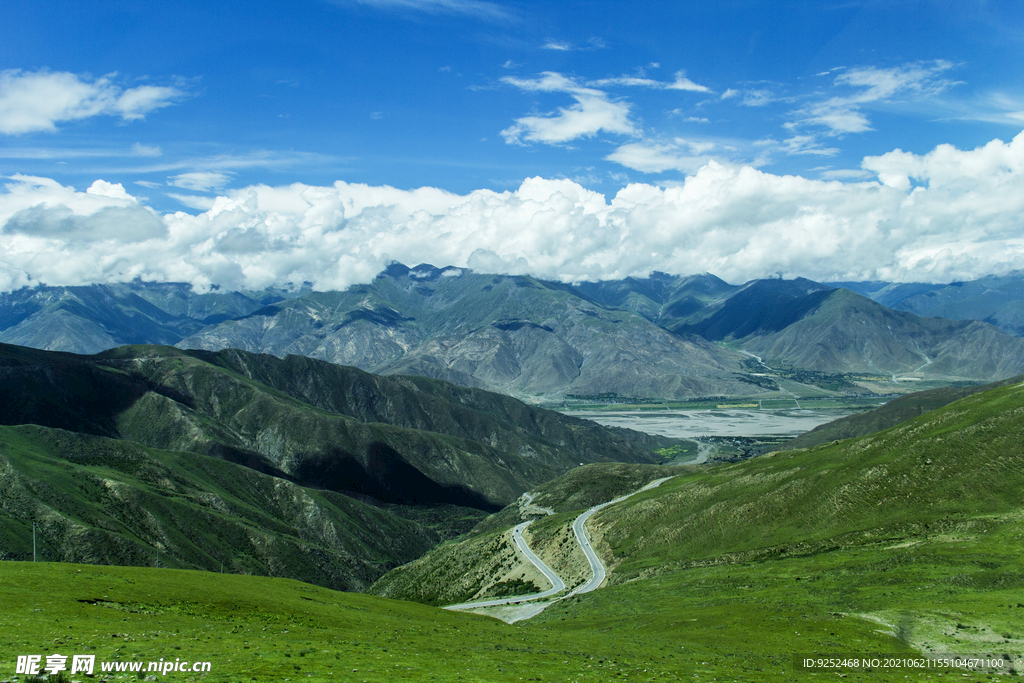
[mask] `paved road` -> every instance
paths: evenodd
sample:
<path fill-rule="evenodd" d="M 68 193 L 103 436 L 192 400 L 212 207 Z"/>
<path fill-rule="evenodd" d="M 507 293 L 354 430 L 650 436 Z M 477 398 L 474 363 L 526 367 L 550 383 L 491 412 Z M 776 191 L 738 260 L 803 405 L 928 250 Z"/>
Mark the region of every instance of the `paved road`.
<path fill-rule="evenodd" d="M 525 503 L 523 507 L 523 512 L 527 514 L 535 514 L 539 513 L 547 515 L 554 515 L 555 513 L 552 509 L 533 505 L 532 502 L 535 496 L 531 493 L 527 492 L 521 496 L 525 499 Z"/>
<path fill-rule="evenodd" d="M 654 481 L 638 490 L 626 495 L 593 507 L 580 515 L 573 522 L 573 530 L 578 542 L 587 558 L 591 568 L 592 576 L 588 581 L 576 588 L 565 597 L 590 592 L 597 589 L 602 584 L 606 577 L 606 568 L 591 547 L 589 536 L 585 527 L 586 522 L 594 514 L 607 507 L 625 500 L 636 494 L 658 486 L 671 477 L 666 477 Z"/>
<path fill-rule="evenodd" d="M 593 507 L 578 516 L 573 523 L 573 530 L 577 540 L 589 562 L 592 574 L 590 579 L 567 594 L 556 599 L 558 600 L 578 594 L 590 592 L 599 588 L 606 578 L 606 569 L 597 554 L 593 551 L 585 525 L 588 519 L 594 514 L 607 507 L 623 501 L 636 494 L 658 486 L 672 477 L 666 477 L 651 482 L 642 488 L 628 494 Z M 552 588 L 542 592 L 528 595 L 457 604 L 443 607 L 449 610 L 460 610 L 499 606 L 538 600 L 550 597 L 566 589 L 565 582 L 533 552 L 522 537 L 522 531 L 535 520 L 520 523 L 513 530 L 513 537 L 517 546 L 523 553 L 544 575 L 552 584 Z M 526 509 L 532 508 L 548 514 L 555 514 L 550 509 L 532 506 L 533 494 L 525 493 Z M 541 612 L 542 608 L 528 616 Z"/>
<path fill-rule="evenodd" d="M 535 520 L 531 520 L 518 524 L 513 530 L 513 538 L 518 548 L 526 557 L 548 580 L 553 585 L 550 589 L 537 593 L 524 596 L 518 596 L 444 606 L 444 609 L 452 610 L 476 608 L 503 605 L 546 598 L 565 590 L 566 586 L 563 580 L 531 550 L 522 536 L 522 531 Z"/>

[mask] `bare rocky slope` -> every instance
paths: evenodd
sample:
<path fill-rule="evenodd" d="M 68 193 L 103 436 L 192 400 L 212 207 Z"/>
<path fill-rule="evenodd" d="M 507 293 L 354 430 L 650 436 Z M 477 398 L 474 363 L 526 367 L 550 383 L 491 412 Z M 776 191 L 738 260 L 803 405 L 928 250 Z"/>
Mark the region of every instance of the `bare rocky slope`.
<path fill-rule="evenodd" d="M 920 317 L 914 313 L 928 311 L 925 299 L 943 298 L 951 315 L 977 303 L 982 311 L 994 305 L 1014 307 L 1014 282 L 1002 283 L 998 292 L 979 283 L 953 287 L 845 283 L 839 288 L 806 280 L 758 280 L 734 286 L 708 274 L 684 277 L 655 273 L 649 277 L 569 285 L 527 277 L 484 274 L 461 268 L 393 265 L 369 283 L 338 292 L 313 292 L 303 287 L 259 292 L 194 293 L 185 284 L 132 283 L 86 287 L 41 287 L 0 295 L 0 340 L 41 348 L 90 353 L 126 343 L 158 343 L 211 351 L 232 348 L 278 356 L 299 355 L 357 367 L 383 375 L 419 375 L 529 399 L 557 400 L 578 395 L 678 399 L 701 396 L 762 394 L 767 384 L 750 377 L 749 353 L 802 372 L 898 375 L 909 373 L 938 382 L 993 381 L 1024 372 L 1024 342 L 984 322 Z M 895 311 L 851 290 L 913 309 L 912 313 Z"/>

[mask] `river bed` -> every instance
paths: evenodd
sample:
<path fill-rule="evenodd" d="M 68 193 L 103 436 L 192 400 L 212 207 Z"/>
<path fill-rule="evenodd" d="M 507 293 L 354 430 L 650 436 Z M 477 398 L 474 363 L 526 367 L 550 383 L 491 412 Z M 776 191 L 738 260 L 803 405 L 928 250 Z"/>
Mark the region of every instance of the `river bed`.
<path fill-rule="evenodd" d="M 658 435 L 680 438 L 692 438 L 704 436 L 781 437 L 795 437 L 820 425 L 851 414 L 858 411 L 837 408 L 815 409 L 777 409 L 769 410 L 722 408 L 697 410 L 625 410 L 621 411 L 597 410 L 562 411 L 566 414 L 591 420 L 606 426 L 623 427 Z"/>

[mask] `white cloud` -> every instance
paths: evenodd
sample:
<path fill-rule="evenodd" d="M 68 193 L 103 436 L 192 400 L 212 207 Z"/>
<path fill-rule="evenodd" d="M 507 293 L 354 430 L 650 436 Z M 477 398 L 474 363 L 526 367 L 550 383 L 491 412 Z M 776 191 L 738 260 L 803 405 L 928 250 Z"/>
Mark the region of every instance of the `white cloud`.
<path fill-rule="evenodd" d="M 223 188 L 229 181 L 232 174 L 218 171 L 200 171 L 179 174 L 170 178 L 168 184 L 173 186 L 200 192 Z"/>
<path fill-rule="evenodd" d="M 500 132 L 507 143 L 538 142 L 553 144 L 563 143 L 582 137 L 590 137 L 602 131 L 614 134 L 634 135 L 638 129 L 630 117 L 630 104 L 613 100 L 603 91 L 581 85 L 574 80 L 553 72 L 546 72 L 538 79 L 520 79 L 506 76 L 502 81 L 528 92 L 559 92 L 569 94 L 577 103 L 569 108 L 558 108 L 557 113 L 521 117 L 515 120 L 515 124 Z"/>
<path fill-rule="evenodd" d="M 697 84 L 686 77 L 684 71 L 678 71 L 675 75 L 675 80 L 671 83 L 664 86 L 668 89 L 673 90 L 682 90 L 686 91 L 710 93 L 712 91 L 705 86 Z"/>
<path fill-rule="evenodd" d="M 340 5 L 355 3 L 383 9 L 398 10 L 411 10 L 434 14 L 462 14 L 490 20 L 506 20 L 511 18 L 510 14 L 499 4 L 482 0 L 331 0 L 333 4 Z"/>
<path fill-rule="evenodd" d="M 998 91 L 989 91 L 973 97 L 967 100 L 958 101 L 947 98 L 943 103 L 947 111 L 943 119 L 977 121 L 1000 124 L 1016 128 L 1024 122 L 1024 98 L 1018 94 Z"/>
<path fill-rule="evenodd" d="M 678 90 L 711 93 L 710 89 L 705 86 L 697 84 L 685 77 L 685 71 L 678 71 L 675 75 L 675 80 L 671 82 L 663 82 L 641 76 L 628 76 L 600 79 L 588 82 L 587 85 L 595 87 L 604 87 L 612 85 L 635 87 L 642 87 L 655 89 Z"/>
<path fill-rule="evenodd" d="M 84 119 L 102 115 L 120 116 L 124 120 L 136 120 L 155 110 L 170 105 L 185 94 L 173 87 L 146 86 L 124 89 L 112 82 L 113 75 L 91 80 L 66 72 L 6 70 L 0 73 L 0 132 L 8 135 L 42 131 L 55 131 L 58 123 Z"/>
<path fill-rule="evenodd" d="M 748 107 L 761 107 L 771 103 L 776 100 L 775 96 L 770 90 L 762 89 L 751 89 L 743 92 L 743 97 L 741 104 Z"/>
<path fill-rule="evenodd" d="M 871 102 L 890 98 L 898 93 L 911 91 L 917 94 L 938 94 L 956 83 L 940 78 L 939 75 L 952 68 L 953 64 L 942 59 L 929 63 L 915 63 L 888 69 L 881 69 L 874 67 L 861 67 L 845 70 L 836 77 L 835 81 L 837 85 L 843 84 L 864 89 L 859 93 L 851 98 L 858 102 Z"/>
<path fill-rule="evenodd" d="M 669 170 L 678 170 L 684 172 L 694 172 L 711 160 L 704 154 L 716 146 L 712 142 L 693 142 L 677 138 L 672 142 L 643 141 L 638 143 L 628 143 L 619 147 L 605 159 L 615 162 L 632 169 L 646 173 L 659 173 Z"/>
<path fill-rule="evenodd" d="M 729 88 L 721 95 L 720 99 L 724 100 L 734 98 L 740 96 L 740 91 L 735 89 Z"/>
<path fill-rule="evenodd" d="M 619 86 L 636 87 L 643 87 L 659 89 L 667 87 L 667 84 L 655 80 L 640 76 L 622 76 L 620 77 L 607 78 L 590 81 L 586 84 L 595 87 Z"/>
<path fill-rule="evenodd" d="M 587 41 L 585 45 L 575 45 L 566 41 L 552 40 L 547 41 L 540 47 L 542 49 L 565 52 L 572 51 L 593 51 L 607 48 L 607 44 L 601 37 L 590 37 Z"/>
<path fill-rule="evenodd" d="M 862 162 L 880 181 L 844 182 L 775 175 L 752 168 L 706 163 L 674 187 L 632 183 L 610 198 L 567 180 L 532 178 L 510 193 L 479 190 L 461 196 L 433 188 L 406 190 L 338 182 L 331 186 L 255 186 L 227 191 L 197 216 L 182 212 L 159 215 L 140 205 L 117 185 L 98 182 L 84 193 L 42 177 L 12 176 L 0 193 L 0 292 L 35 283 L 76 284 L 144 279 L 252 289 L 290 281 L 312 281 L 317 289 L 333 289 L 371 280 L 391 259 L 411 264 L 423 262 L 571 281 L 644 275 L 654 270 L 685 274 L 709 271 L 736 283 L 780 270 L 820 280 L 876 279 L 902 281 L 949 281 L 1024 268 L 1024 132 L 1008 143 L 997 140 L 972 151 L 944 145 L 922 156 L 896 150 Z M 648 159 L 684 157 L 692 151 L 685 142 L 674 141 L 661 150 L 649 146 Z"/>
<path fill-rule="evenodd" d="M 869 180 L 875 177 L 875 173 L 861 169 L 833 169 L 831 170 L 823 170 L 820 174 L 822 178 L 829 180 Z"/>
<path fill-rule="evenodd" d="M 160 87 L 147 85 L 129 89 L 121 93 L 113 104 L 113 111 L 117 113 L 125 120 L 135 120 L 143 118 L 147 113 L 168 105 L 181 94 L 177 89 L 169 87 Z"/>
<path fill-rule="evenodd" d="M 833 156 L 839 153 L 839 149 L 826 147 L 818 140 L 814 136 L 804 135 L 795 135 L 778 143 L 778 148 L 791 155 L 806 155 Z"/>
<path fill-rule="evenodd" d="M 179 171 L 186 169 L 199 169 L 206 171 L 230 172 L 239 169 L 266 168 L 277 169 L 299 165 L 311 166 L 342 162 L 347 158 L 332 156 L 320 153 L 260 150 L 254 150 L 245 154 L 221 154 L 204 157 L 181 158 L 173 161 L 154 162 L 144 166 L 133 166 L 117 170 L 117 172 L 152 173 Z"/>
<path fill-rule="evenodd" d="M 207 196 L 197 195 L 188 195 L 177 193 L 167 193 L 167 195 L 189 208 L 204 211 L 208 211 L 213 208 L 216 202 L 215 198 Z"/>
<path fill-rule="evenodd" d="M 920 99 L 934 96 L 956 84 L 939 76 L 953 67 L 952 63 L 940 60 L 932 62 L 920 62 L 887 69 L 872 67 L 860 67 L 841 70 L 834 80 L 835 85 L 853 88 L 856 92 L 831 97 L 822 101 L 815 102 L 792 113 L 793 119 L 787 125 L 792 128 L 813 126 L 825 128 L 830 135 L 841 135 L 872 130 L 870 121 L 863 110 L 866 106 L 893 100 L 898 97 L 909 97 Z"/>
<path fill-rule="evenodd" d="M 132 145 L 131 152 L 132 156 L 151 157 L 158 157 L 162 155 L 162 149 L 158 146 L 153 146 L 145 145 L 137 142 Z"/>
<path fill-rule="evenodd" d="M 137 203 L 136 198 L 128 194 L 122 184 L 118 183 L 110 183 L 104 180 L 98 179 L 86 190 L 86 194 L 97 196 L 123 200 L 133 203 Z"/>

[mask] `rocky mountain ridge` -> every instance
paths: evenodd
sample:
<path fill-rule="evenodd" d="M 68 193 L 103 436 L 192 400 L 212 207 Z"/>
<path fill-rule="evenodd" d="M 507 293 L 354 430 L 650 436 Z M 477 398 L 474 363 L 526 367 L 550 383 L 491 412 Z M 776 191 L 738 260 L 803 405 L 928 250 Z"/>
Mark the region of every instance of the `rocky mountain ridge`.
<path fill-rule="evenodd" d="M 764 393 L 764 382 L 750 381 L 750 353 L 766 361 L 820 373 L 856 373 L 895 377 L 910 373 L 940 381 L 992 381 L 1024 372 L 1024 342 L 985 323 L 924 318 L 888 308 L 852 289 L 804 280 L 757 280 L 737 287 L 708 274 L 686 277 L 661 274 L 609 282 L 564 284 L 527 277 L 483 274 L 460 268 L 392 265 L 372 282 L 340 292 L 313 292 L 305 289 L 195 294 L 186 285 L 135 283 L 78 288 L 37 288 L 0 296 L 0 339 L 48 349 L 92 353 L 121 343 L 159 342 L 189 349 L 217 350 L 231 348 L 279 356 L 302 355 L 387 375 L 420 375 L 525 398 L 603 395 L 676 399 L 721 395 L 746 396 Z M 875 297 L 884 283 L 866 283 L 859 289 Z"/>

